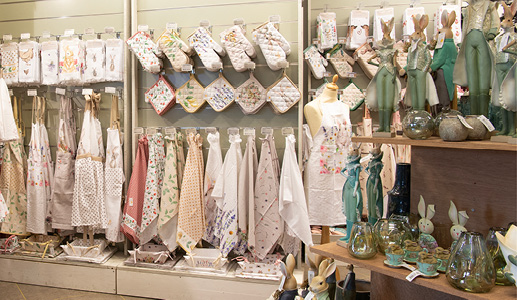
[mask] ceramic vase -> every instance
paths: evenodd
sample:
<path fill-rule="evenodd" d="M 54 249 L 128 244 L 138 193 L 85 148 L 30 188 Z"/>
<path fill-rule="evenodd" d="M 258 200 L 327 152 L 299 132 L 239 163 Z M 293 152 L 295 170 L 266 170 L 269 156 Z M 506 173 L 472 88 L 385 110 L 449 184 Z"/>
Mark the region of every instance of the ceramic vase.
<path fill-rule="evenodd" d="M 439 126 L 439 132 L 440 138 L 445 141 L 455 142 L 464 141 L 467 137 L 469 133 L 468 128 L 463 125 L 457 116 L 446 116 L 441 122 Z"/>
<path fill-rule="evenodd" d="M 410 187 L 411 169 L 411 165 L 407 163 L 398 163 L 396 167 L 396 174 L 395 183 L 393 189 L 387 192 L 388 196 L 388 211 L 387 215 L 389 219 L 389 217 L 394 214 L 399 215 L 408 216 L 410 212 Z"/>
<path fill-rule="evenodd" d="M 468 135 L 467 139 L 470 140 L 483 140 L 487 135 L 487 129 L 483 123 L 479 120 L 477 115 L 467 115 L 466 118 L 466 122 L 474 129 L 468 129 Z"/>

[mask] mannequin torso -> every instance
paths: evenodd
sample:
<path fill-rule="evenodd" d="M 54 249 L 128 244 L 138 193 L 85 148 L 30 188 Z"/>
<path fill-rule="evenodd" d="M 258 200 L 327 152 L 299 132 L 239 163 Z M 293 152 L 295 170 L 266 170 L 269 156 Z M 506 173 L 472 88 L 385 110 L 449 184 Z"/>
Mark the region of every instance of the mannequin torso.
<path fill-rule="evenodd" d="M 319 97 L 305 105 L 304 110 L 304 114 L 312 136 L 314 137 L 317 133 L 321 125 L 322 121 L 322 116 L 323 114 L 321 108 L 321 104 L 333 103 L 338 101 L 337 96 L 337 89 L 330 88 L 327 86 Z"/>

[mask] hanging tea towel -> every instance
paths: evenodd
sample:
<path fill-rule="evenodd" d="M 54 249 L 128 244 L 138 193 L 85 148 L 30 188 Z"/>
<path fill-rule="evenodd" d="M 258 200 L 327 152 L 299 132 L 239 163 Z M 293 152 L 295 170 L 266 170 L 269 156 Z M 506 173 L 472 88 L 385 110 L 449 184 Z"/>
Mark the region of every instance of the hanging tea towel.
<path fill-rule="evenodd" d="M 104 40 L 98 39 L 86 41 L 86 65 L 84 75 L 84 81 L 87 83 L 93 83 L 105 81 L 105 65 L 106 59 L 105 48 L 106 44 Z"/>
<path fill-rule="evenodd" d="M 59 43 L 56 41 L 47 41 L 41 43 L 41 73 L 42 81 L 41 81 L 43 85 L 56 85 L 59 83 L 58 70 L 59 55 L 58 51 L 59 47 Z"/>
<path fill-rule="evenodd" d="M 159 78 L 157 82 L 145 92 L 145 100 L 150 103 L 158 114 L 161 115 L 165 114 L 176 102 L 176 95 L 174 89 L 166 80 L 162 75 L 159 75 Z"/>
<path fill-rule="evenodd" d="M 305 49 L 304 52 L 304 57 L 307 62 L 312 73 L 314 77 L 314 78 L 319 79 L 323 78 L 326 71 L 326 66 L 328 66 L 328 63 L 326 59 L 322 56 L 314 45 L 311 45 Z"/>
<path fill-rule="evenodd" d="M 143 31 L 139 31 L 126 41 L 126 42 L 134 54 L 136 55 L 145 71 L 156 74 L 160 72 L 163 65 L 162 61 L 159 57 L 162 53 L 159 49 L 157 45 L 153 42 L 150 35 Z"/>
<path fill-rule="evenodd" d="M 332 12 L 325 12 L 319 14 L 316 20 L 316 27 L 318 42 L 319 40 L 318 46 L 318 50 L 322 52 L 325 50 L 333 48 L 338 42 L 337 34 L 336 13 Z"/>
<path fill-rule="evenodd" d="M 197 81 L 193 75 L 191 75 L 189 80 L 182 86 L 176 90 L 176 102 L 179 102 L 183 107 L 185 111 L 189 113 L 193 113 L 200 109 L 206 101 L 204 97 L 204 89 L 201 84 Z"/>
<path fill-rule="evenodd" d="M 457 5 L 446 4 L 446 5 L 439 6 L 437 11 L 434 17 L 434 36 L 438 35 L 438 30 L 444 27 L 440 22 L 443 11 L 447 11 L 449 15 L 452 11 L 455 11 L 456 17 L 455 21 L 451 27 L 453 33 L 453 37 L 455 44 L 461 43 L 462 39 L 462 31 L 461 27 L 462 23 L 462 19 L 461 6 Z"/>
<path fill-rule="evenodd" d="M 123 81 L 124 67 L 124 44 L 123 40 L 119 39 L 107 39 L 106 42 L 106 54 L 105 73 L 105 77 L 106 81 Z"/>
<path fill-rule="evenodd" d="M 235 89 L 231 85 L 222 75 L 220 72 L 220 76 L 213 82 L 205 88 L 204 95 L 205 100 L 216 112 L 220 112 L 224 110 L 234 102 L 235 98 Z"/>
<path fill-rule="evenodd" d="M 242 72 L 247 70 L 246 63 L 251 62 L 251 58 L 256 57 L 256 52 L 251 42 L 246 39 L 245 35 L 246 33 L 243 27 L 238 25 L 235 25 L 224 31 L 220 34 L 221 42 L 223 46 L 228 54 L 231 62 L 234 68 L 238 72 Z"/>
<path fill-rule="evenodd" d="M 351 50 L 355 50 L 365 43 L 367 42 L 367 38 L 369 34 L 369 20 L 370 18 L 368 10 L 351 10 L 348 25 L 348 33 L 346 41 L 346 49 Z"/>
<path fill-rule="evenodd" d="M 193 65 L 193 60 L 189 57 L 194 54 L 194 50 L 186 43 L 181 39 L 177 31 L 166 30 L 161 34 L 157 40 L 158 47 L 168 58 L 175 72 L 182 72 L 182 65 L 189 64 Z"/>
<path fill-rule="evenodd" d="M 10 86 L 18 84 L 18 66 L 19 62 L 18 51 L 18 43 L 11 42 L 1 45 L 0 50 L 1 64 L 3 71 L 3 78 L 6 84 Z"/>
<path fill-rule="evenodd" d="M 355 60 L 347 54 L 341 46 L 337 46 L 333 51 L 332 49 L 329 55 L 329 61 L 333 66 L 340 78 L 344 78 L 349 77 L 349 73 L 353 72 L 353 67 L 351 67 L 355 64 Z"/>
<path fill-rule="evenodd" d="M 218 177 L 221 172 L 223 164 L 222 153 L 220 143 L 220 135 L 218 131 L 214 133 L 208 133 L 207 138 L 210 145 L 209 147 L 204 180 L 204 202 L 205 208 L 206 228 L 203 239 L 214 246 L 219 246 L 220 240 L 217 235 L 219 234 L 218 230 L 222 224 L 217 224 L 217 216 L 220 215 L 220 209 L 217 207 L 216 200 L 212 195 L 213 189 L 217 182 Z"/>
<path fill-rule="evenodd" d="M 374 47 L 377 47 L 377 41 L 383 40 L 382 39 L 383 34 L 382 30 L 381 25 L 381 20 L 385 23 L 392 19 L 394 16 L 394 9 L 393 7 L 390 7 L 386 8 L 376 9 L 374 13 L 373 24 L 373 43 Z M 395 41 L 395 28 L 391 31 L 390 35 L 393 41 L 394 39 Z"/>
<path fill-rule="evenodd" d="M 34 41 L 27 41 L 23 42 L 20 42 L 18 46 L 19 52 L 19 83 L 23 83 L 34 84 L 40 83 L 41 74 L 40 73 L 40 44 Z"/>
<path fill-rule="evenodd" d="M 285 113 L 300 100 L 301 94 L 295 84 L 285 75 L 283 77 L 269 88 L 267 92 L 267 99 L 272 105 L 275 112 L 280 113 Z"/>
<path fill-rule="evenodd" d="M 263 54 L 270 69 L 275 71 L 284 68 L 287 64 L 286 56 L 290 54 L 291 50 L 289 42 L 283 37 L 275 26 L 273 22 L 268 22 L 263 25 L 257 28 L 253 32 L 253 40 L 260 48 Z"/>
<path fill-rule="evenodd" d="M 68 84 L 73 85 L 82 83 L 82 77 L 84 70 L 85 65 L 85 61 L 84 42 L 75 37 L 71 39 L 60 40 L 59 55 L 59 79 L 61 84 Z"/>
<path fill-rule="evenodd" d="M 426 13 L 424 7 L 409 7 L 404 10 L 403 17 L 403 24 L 402 22 L 403 28 L 403 35 L 408 37 L 412 34 L 414 33 L 414 26 L 413 17 L 422 16 Z M 427 35 L 427 29 L 423 29 L 425 30 L 423 32 L 426 37 Z M 384 17 L 383 20 L 385 20 Z"/>
<path fill-rule="evenodd" d="M 266 94 L 266 90 L 254 76 L 252 72 L 250 74 L 250 78 L 240 86 L 236 90 L 235 101 L 239 106 L 245 115 L 254 114 L 258 112 L 267 101 Z"/>
<path fill-rule="evenodd" d="M 224 49 L 218 44 L 214 41 L 210 33 L 207 28 L 200 26 L 196 30 L 188 39 L 191 47 L 193 47 L 196 52 L 204 65 L 208 71 L 214 72 L 219 70 L 222 63 L 220 56 L 224 56 L 226 53 Z"/>
<path fill-rule="evenodd" d="M 18 130 L 16 124 L 13 113 L 13 107 L 11 103 L 11 99 L 7 85 L 4 79 L 0 78 L 0 134 L 0 142 L 12 141 L 13 140 L 18 140 L 19 138 Z"/>

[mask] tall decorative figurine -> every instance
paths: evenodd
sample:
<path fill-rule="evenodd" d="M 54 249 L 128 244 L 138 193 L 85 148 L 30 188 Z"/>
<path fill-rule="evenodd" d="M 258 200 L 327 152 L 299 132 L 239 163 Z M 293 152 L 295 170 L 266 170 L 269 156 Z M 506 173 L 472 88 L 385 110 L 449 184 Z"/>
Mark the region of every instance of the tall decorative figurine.
<path fill-rule="evenodd" d="M 348 242 L 353 224 L 360 220 L 361 213 L 363 209 L 363 204 L 362 193 L 360 189 L 359 176 L 362 169 L 360 162 L 361 157 L 358 148 L 354 148 L 350 153 L 345 167 L 342 169 L 341 174 L 346 177 L 346 181 L 343 187 L 342 198 L 343 205 L 342 209 L 346 217 L 347 236 L 340 239 Z"/>
<path fill-rule="evenodd" d="M 504 18 L 500 25 L 504 32 L 495 38 L 495 45 L 496 49 L 495 58 L 495 73 L 492 94 L 492 105 L 497 107 L 504 106 L 501 110 L 502 122 L 502 130 L 496 135 L 508 136 L 512 136 L 516 134 L 515 123 L 515 112 L 505 108 L 509 106 L 504 105 L 505 98 L 513 96 L 515 98 L 514 90 L 509 93 L 503 93 L 501 87 L 505 78 L 511 78 L 510 70 L 516 61 L 516 57 L 504 51 L 504 50 L 508 51 L 505 47 L 514 44 L 517 39 L 517 35 L 514 31 L 514 27 L 513 18 L 517 9 L 517 1 L 514 1 L 509 8 L 503 1 L 501 3 L 504 9 Z"/>
<path fill-rule="evenodd" d="M 405 102 L 407 106 L 412 106 L 414 110 L 423 111 L 427 100 L 431 106 L 438 104 L 438 99 L 434 82 L 429 72 L 431 63 L 431 55 L 427 45 L 424 30 L 427 26 L 429 21 L 428 15 L 424 15 L 419 18 L 413 16 L 415 30 L 411 37 L 411 45 L 407 44 L 408 50 L 408 65 L 399 71 L 401 76 L 407 72 L 407 89 Z"/>
<path fill-rule="evenodd" d="M 439 100 L 439 104 L 437 108 L 436 114 L 440 112 L 443 107 L 449 107 L 455 93 L 455 87 L 453 81 L 453 73 L 454 67 L 458 53 L 453 37 L 452 26 L 456 19 L 456 14 L 454 10 L 449 14 L 447 14 L 447 10 L 444 10 L 441 17 L 442 28 L 440 29 L 436 40 L 433 41 L 434 54 L 432 63 L 430 66 L 431 70 L 436 73 L 435 84 Z"/>
<path fill-rule="evenodd" d="M 512 67 L 503 81 L 501 88 L 502 99 L 501 104 L 508 114 L 513 113 L 513 117 L 514 123 L 508 122 L 509 129 L 508 136 L 513 132 L 513 141 L 517 136 L 517 126 L 515 122 L 517 119 L 516 113 L 517 111 L 517 61 Z M 513 43 L 509 44 L 502 50 L 506 53 L 517 56 L 517 40 L 514 40 Z"/>
<path fill-rule="evenodd" d="M 380 148 L 382 144 L 375 144 L 375 146 L 370 153 L 372 157 L 366 168 L 366 172 L 369 173 L 366 185 L 367 196 L 368 204 L 367 202 L 368 210 L 368 222 L 374 226 L 378 219 L 382 218 L 383 212 L 383 188 L 381 178 L 381 171 L 383 167 L 382 159 L 383 157 L 383 153 Z"/>
<path fill-rule="evenodd" d="M 462 28 L 463 32 L 463 39 L 454 69 L 453 76 L 454 83 L 461 86 L 468 86 L 469 90 L 470 108 L 470 113 L 474 115 L 484 115 L 488 118 L 488 111 L 490 99 L 490 93 L 492 70 L 492 55 L 487 41 L 493 40 L 496 36 L 499 29 L 499 18 L 495 7 L 495 3 L 488 0 L 466 0 L 470 4 L 466 9 Z"/>
<path fill-rule="evenodd" d="M 377 72 L 367 87 L 366 96 L 366 102 L 369 109 L 379 111 L 379 126 L 378 133 L 388 133 L 392 138 L 390 129 L 392 112 L 396 110 L 400 93 L 401 85 L 394 67 L 399 65 L 395 62 L 398 50 L 393 48 L 394 42 L 390 35 L 394 25 L 394 17 L 388 23 L 384 23 L 381 18 L 381 25 L 383 33 L 383 39 L 377 42 L 379 48 L 372 57 L 368 59 L 368 63 L 374 65 L 378 66 Z M 378 64 L 372 62 L 377 56 L 381 62 Z M 374 134 L 375 137 L 383 134 Z"/>
<path fill-rule="evenodd" d="M 454 203 L 450 200 L 450 207 L 448 213 L 449 217 L 453 224 L 453 225 L 450 230 L 450 232 L 452 239 L 451 250 L 453 249 L 457 242 L 462 232 L 468 231 L 465 227 L 465 225 L 469 218 L 466 212 L 467 211 L 462 211 L 458 212 L 456 207 Z"/>
<path fill-rule="evenodd" d="M 434 205 L 428 205 L 427 210 L 427 215 L 426 212 L 425 202 L 422 196 L 420 196 L 420 200 L 418 206 L 418 211 L 421 217 L 418 223 L 420 234 L 418 243 L 421 247 L 429 252 L 433 252 L 438 245 L 434 237 L 431 235 L 434 230 L 434 226 L 431 220 L 435 214 L 435 209 Z"/>

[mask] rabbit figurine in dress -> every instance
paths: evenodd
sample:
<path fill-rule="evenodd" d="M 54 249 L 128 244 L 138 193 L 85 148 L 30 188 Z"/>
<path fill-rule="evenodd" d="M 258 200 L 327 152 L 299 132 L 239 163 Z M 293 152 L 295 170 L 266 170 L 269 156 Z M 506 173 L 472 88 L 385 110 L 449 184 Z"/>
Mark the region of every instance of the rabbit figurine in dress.
<path fill-rule="evenodd" d="M 418 223 L 419 230 L 421 233 L 419 237 L 419 244 L 422 248 L 427 250 L 429 252 L 433 252 L 438 245 L 435 239 L 431 234 L 432 234 L 434 230 L 434 226 L 431 220 L 435 214 L 435 205 L 428 205 L 426 214 L 426 207 L 424 198 L 420 195 L 420 200 L 418 206 L 418 211 L 421 217 Z"/>
<path fill-rule="evenodd" d="M 414 110 L 425 110 L 426 99 L 431 106 L 438 104 L 438 100 L 433 80 L 429 73 L 430 67 L 432 61 L 430 52 L 426 43 L 426 38 L 424 31 L 428 24 L 429 20 L 428 15 L 424 15 L 419 18 L 417 16 L 413 16 L 415 30 L 411 37 L 411 44 L 407 44 L 408 56 L 407 65 L 398 72 L 402 76 L 407 73 L 407 90 L 405 102 L 406 106 L 412 106 Z"/>
<path fill-rule="evenodd" d="M 340 240 L 348 242 L 353 224 L 358 221 L 360 221 L 360 213 L 363 209 L 363 205 L 362 192 L 361 193 L 359 178 L 362 168 L 360 161 L 361 157 L 359 149 L 360 146 L 357 147 L 353 144 L 353 148 L 350 152 L 345 166 L 340 173 L 347 178 L 346 179 L 342 192 L 342 210 L 346 217 L 346 225 L 347 233 L 346 237 L 339 238 Z"/>
<path fill-rule="evenodd" d="M 311 281 L 310 286 L 310 291 L 313 295 L 310 294 L 304 299 L 309 300 L 313 299 L 316 300 L 330 300 L 329 292 L 328 290 L 329 286 L 326 281 L 327 277 L 331 276 L 335 272 L 336 268 L 336 264 L 337 263 L 333 262 L 329 264 L 329 260 L 323 260 L 319 267 L 319 271 L 318 275 L 314 277 Z"/>
<path fill-rule="evenodd" d="M 469 218 L 466 212 L 467 211 L 462 211 L 458 212 L 456 207 L 452 200 L 451 202 L 450 200 L 450 207 L 448 213 L 449 217 L 453 224 L 454 225 L 450 228 L 450 232 L 453 242 L 451 248 L 452 249 L 453 249 L 462 232 L 464 232 L 468 230 L 464 227 Z"/>

